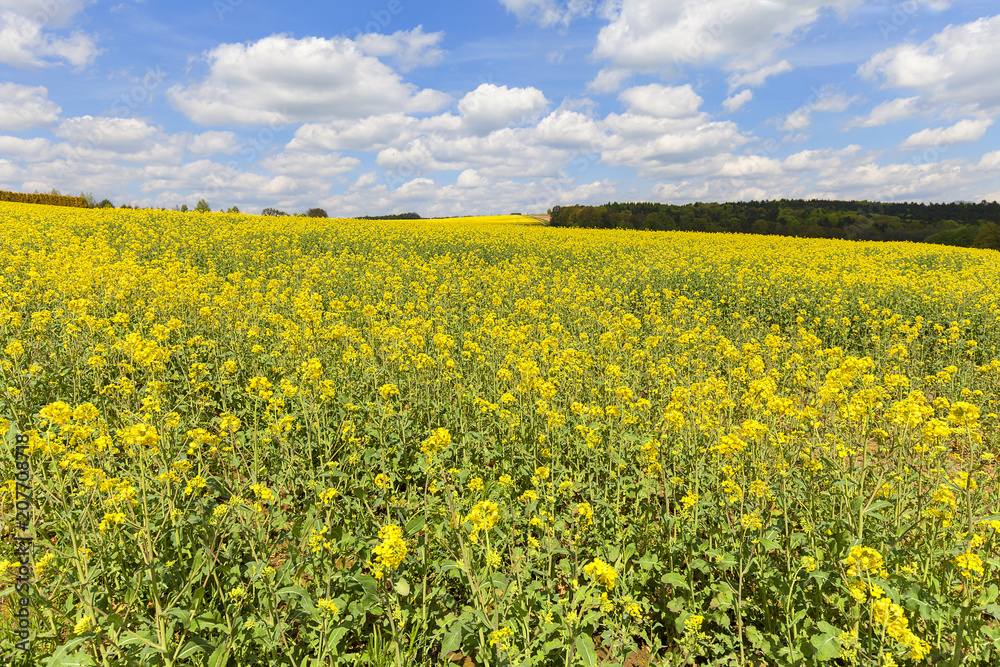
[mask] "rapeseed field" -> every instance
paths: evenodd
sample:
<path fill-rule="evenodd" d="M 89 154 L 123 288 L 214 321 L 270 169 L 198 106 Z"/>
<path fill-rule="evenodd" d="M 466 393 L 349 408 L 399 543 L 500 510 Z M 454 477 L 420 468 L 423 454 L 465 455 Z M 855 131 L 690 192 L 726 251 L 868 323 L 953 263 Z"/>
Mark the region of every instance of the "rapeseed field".
<path fill-rule="evenodd" d="M 1000 253 L 942 247 L 724 235 L 550 229 L 521 216 L 395 222 L 63 208 L 0 202 L 0 430 L 7 442 L 0 463 L 0 648 L 22 664 L 83 665 L 674 665 L 984 665 L 1000 663 L 997 454 L 1000 381 Z M 32 547 L 19 558 L 15 536 Z M 30 523 L 14 520 L 30 504 Z M 32 639 L 17 649 L 26 623 Z"/>

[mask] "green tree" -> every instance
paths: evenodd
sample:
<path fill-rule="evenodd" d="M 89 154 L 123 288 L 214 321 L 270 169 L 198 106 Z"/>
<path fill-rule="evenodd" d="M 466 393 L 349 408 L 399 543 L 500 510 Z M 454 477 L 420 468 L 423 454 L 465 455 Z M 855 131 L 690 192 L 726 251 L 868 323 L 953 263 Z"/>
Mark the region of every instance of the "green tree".
<path fill-rule="evenodd" d="M 87 201 L 88 208 L 95 208 L 97 204 L 96 203 L 92 193 L 87 193 L 81 192 L 79 196 Z"/>
<path fill-rule="evenodd" d="M 195 211 L 201 213 L 208 212 L 212 211 L 208 203 L 205 199 L 200 199 L 196 205 Z"/>
<path fill-rule="evenodd" d="M 924 241 L 927 243 L 931 243 L 962 247 L 969 247 L 973 246 L 978 238 L 977 231 L 982 232 L 973 226 L 969 225 L 941 231 L 927 237 Z"/>
<path fill-rule="evenodd" d="M 186 212 L 189 210 L 187 205 L 186 204 L 182 204 L 180 208 L 181 213 L 182 212 Z"/>
<path fill-rule="evenodd" d="M 328 218 L 327 212 L 321 208 L 309 208 L 307 215 L 309 217 Z"/>
<path fill-rule="evenodd" d="M 1000 250 L 1000 226 L 990 220 L 981 225 L 974 242 L 974 247 L 981 248 Z"/>

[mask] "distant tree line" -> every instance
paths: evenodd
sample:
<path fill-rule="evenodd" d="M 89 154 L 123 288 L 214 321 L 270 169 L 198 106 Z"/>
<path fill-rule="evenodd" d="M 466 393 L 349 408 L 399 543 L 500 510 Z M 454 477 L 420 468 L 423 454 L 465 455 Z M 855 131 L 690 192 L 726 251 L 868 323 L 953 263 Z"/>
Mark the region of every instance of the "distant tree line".
<path fill-rule="evenodd" d="M 945 204 L 885 203 L 863 201 L 775 200 L 726 203 L 698 203 L 682 205 L 651 203 L 611 203 L 600 206 L 557 206 L 550 210 L 550 226 L 667 231 L 676 230 L 689 231 L 744 233 L 814 238 L 832 238 L 861 240 L 925 242 L 967 247 L 1000 248 L 1000 202 L 958 202 Z"/>
<path fill-rule="evenodd" d="M 362 216 L 356 219 L 367 220 L 417 220 L 422 219 L 418 213 L 412 212 L 405 213 L 375 216 Z"/>
<path fill-rule="evenodd" d="M 78 197 L 64 196 L 54 190 L 51 194 L 34 193 L 30 194 L 5 191 L 0 191 L 0 201 L 34 204 L 88 208 L 88 200 L 82 196 Z"/>
<path fill-rule="evenodd" d="M 54 188 L 50 194 L 35 193 L 29 194 L 0 191 L 0 201 L 67 206 L 86 208 L 115 208 L 114 203 L 107 199 L 96 202 L 92 193 L 80 193 L 79 197 L 63 196 Z M 422 217 L 416 212 L 403 213 L 379 216 L 365 216 L 358 219 L 373 220 L 418 220 Z M 291 214 L 292 216 L 322 218 L 328 218 L 327 212 L 321 208 L 316 207 L 308 209 L 307 213 Z M 278 217 L 291 215 L 284 211 L 268 206 L 261 211 L 261 215 Z M 212 208 L 205 199 L 200 199 L 193 210 L 200 213 L 211 212 Z M 190 210 L 187 204 L 172 207 L 174 211 L 186 212 Z M 144 208 L 137 205 L 121 204 L 120 209 L 137 209 Z M 224 210 L 227 213 L 241 213 L 237 205 Z M 148 210 L 166 210 L 152 208 Z"/>
<path fill-rule="evenodd" d="M 326 211 L 321 208 L 310 208 L 306 213 L 298 214 L 290 214 L 294 216 L 304 217 L 327 218 L 328 216 Z M 269 207 L 262 210 L 261 215 L 266 216 L 280 217 L 283 216 L 289 216 L 289 214 L 284 211 L 275 208 Z"/>

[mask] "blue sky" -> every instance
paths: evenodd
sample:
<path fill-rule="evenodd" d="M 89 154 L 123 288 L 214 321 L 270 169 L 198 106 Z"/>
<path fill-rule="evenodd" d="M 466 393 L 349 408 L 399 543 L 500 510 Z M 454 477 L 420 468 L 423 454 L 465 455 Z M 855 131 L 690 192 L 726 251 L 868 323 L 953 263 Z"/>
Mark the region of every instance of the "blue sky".
<path fill-rule="evenodd" d="M 995 3 L 976 0 L 434 0 L 384 0 L 318 3 L 233 0 L 92 2 L 87 0 L 0 0 L 0 190 L 90 192 L 98 199 L 168 208 L 206 198 L 214 209 L 236 205 L 248 213 L 270 206 L 296 213 L 317 205 L 338 216 L 414 211 L 429 215 L 543 212 L 553 205 L 635 200 L 672 202 L 800 198 L 936 201 L 1000 199 L 1000 130 L 993 126 L 1000 109 L 1000 16 Z"/>

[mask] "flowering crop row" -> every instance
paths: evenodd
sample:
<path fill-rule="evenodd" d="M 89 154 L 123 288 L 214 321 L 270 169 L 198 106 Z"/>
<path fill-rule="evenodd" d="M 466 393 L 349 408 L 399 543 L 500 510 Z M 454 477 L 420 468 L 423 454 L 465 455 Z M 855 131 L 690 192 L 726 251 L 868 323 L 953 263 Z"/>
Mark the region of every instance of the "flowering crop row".
<path fill-rule="evenodd" d="M 1000 254 L 988 251 L 731 235 L 554 230 L 517 217 L 392 222 L 204 215 L 0 204 L 0 433 L 28 435 L 33 484 L 32 640 L 28 663 L 208 665 L 452 664 L 564 665 L 647 660 L 659 664 L 995 664 L 1000 658 L 996 449 L 1000 367 Z M 11 447 L 0 464 L 0 522 L 13 515 L 14 466 Z M 0 545 L 0 590 L 7 594 L 21 563 Z M 0 603 L 0 650 L 8 652 L 16 639 L 10 605 Z"/>

